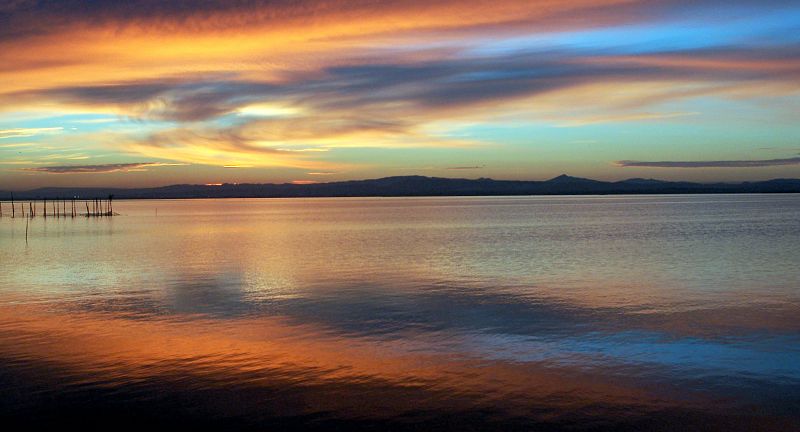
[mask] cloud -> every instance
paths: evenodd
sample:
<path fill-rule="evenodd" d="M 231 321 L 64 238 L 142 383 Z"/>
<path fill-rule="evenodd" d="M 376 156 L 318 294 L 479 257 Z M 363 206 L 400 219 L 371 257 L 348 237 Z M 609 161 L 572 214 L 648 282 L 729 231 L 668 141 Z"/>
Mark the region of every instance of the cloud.
<path fill-rule="evenodd" d="M 0 130 L 0 139 L 15 138 L 25 137 L 29 137 L 42 134 L 46 134 L 59 133 L 64 129 L 61 127 L 47 127 L 45 128 L 21 128 Z"/>
<path fill-rule="evenodd" d="M 626 61 L 613 56 L 585 58 L 583 54 L 561 49 L 519 51 L 490 55 L 458 54 L 418 59 L 415 50 L 403 53 L 374 52 L 367 58 L 345 57 L 312 73 L 303 70 L 283 71 L 280 78 L 266 83 L 235 72 L 195 74 L 118 82 L 37 89 L 0 95 L 0 106 L 13 107 L 15 103 L 53 104 L 112 113 L 140 120 L 176 122 L 179 126 L 143 137 L 134 137 L 109 144 L 148 158 L 221 166 L 275 167 L 280 166 L 327 171 L 344 169 L 342 164 L 321 162 L 323 152 L 344 147 L 412 148 L 416 147 L 463 148 L 479 144 L 432 130 L 427 126 L 441 120 L 464 119 L 478 123 L 513 112 L 520 121 L 538 120 L 565 127 L 611 122 L 659 120 L 696 114 L 692 112 L 660 112 L 641 109 L 667 101 L 746 88 L 750 79 L 760 86 L 761 74 L 754 78 L 752 69 L 740 70 L 735 62 L 728 68 L 697 65 L 687 68 Z M 739 59 L 754 54 L 747 50 L 721 50 L 717 58 Z M 778 54 L 761 53 L 757 56 L 778 61 L 787 49 L 781 48 Z M 684 57 L 708 56 L 707 50 L 683 53 Z M 261 116 L 239 115 L 256 107 Z M 219 122 L 215 121 L 229 115 L 235 120 Z"/>
<path fill-rule="evenodd" d="M 185 165 L 186 164 L 174 163 L 146 162 L 140 162 L 138 163 L 104 164 L 98 165 L 86 165 L 52 166 L 25 168 L 22 170 L 26 171 L 47 173 L 54 174 L 70 174 L 93 173 L 107 173 L 123 171 L 132 171 L 144 169 L 148 167 Z"/>
<path fill-rule="evenodd" d="M 33 143 L 28 142 L 24 143 L 20 143 L 4 144 L 0 144 L 0 149 L 7 148 L 26 148 L 33 147 L 36 145 Z"/>
<path fill-rule="evenodd" d="M 52 1 L 16 0 L 0 3 L 0 39 L 34 38 L 38 36 L 96 29 L 110 29 L 122 33 L 150 32 L 157 33 L 217 33 L 236 30 L 304 27 L 315 36 L 330 33 L 329 27 L 338 25 L 338 32 L 350 35 L 378 35 L 402 31 L 447 33 L 480 30 L 498 32 L 535 25 L 546 31 L 580 28 L 601 23 L 606 25 L 630 22 L 644 22 L 667 19 L 686 13 L 686 9 L 719 11 L 731 7 L 731 3 L 720 0 L 670 0 L 652 1 L 630 0 L 442 0 L 434 2 L 422 0 L 396 0 L 389 2 L 377 2 L 373 0 L 190 0 L 131 0 L 123 2 L 112 0 L 66 0 Z M 790 0 L 738 0 L 736 5 L 742 7 L 757 5 L 774 9 L 793 5 Z M 712 22 L 721 14 L 717 13 L 708 17 Z"/>
<path fill-rule="evenodd" d="M 206 74 L 199 76 L 190 75 L 179 78 L 161 78 L 93 85 L 69 86 L 23 91 L 0 96 L 0 100 L 6 104 L 59 104 L 65 107 L 76 107 L 104 113 L 109 112 L 141 120 L 151 120 L 189 122 L 204 120 L 232 113 L 252 102 L 271 96 L 271 92 L 277 93 L 275 86 L 263 83 L 231 80 L 229 74 L 210 75 Z"/>
<path fill-rule="evenodd" d="M 274 147 L 274 142 L 264 140 L 257 136 L 251 136 L 248 132 L 236 127 L 231 128 L 178 128 L 155 133 L 141 139 L 134 139 L 125 143 L 125 149 L 152 158 L 179 161 L 187 163 L 235 168 L 254 167 L 288 167 L 318 170 L 325 170 L 347 166 L 347 164 L 335 164 L 314 159 L 321 152 L 293 151 L 286 151 Z"/>
<path fill-rule="evenodd" d="M 560 127 L 579 127 L 597 124 L 622 122 L 658 120 L 689 116 L 700 114 L 696 112 L 672 112 L 670 113 L 635 113 L 615 115 L 595 116 L 568 120 L 563 122 L 558 125 Z"/>
<path fill-rule="evenodd" d="M 613 162 L 615 165 L 621 167 L 637 167 L 660 168 L 741 168 L 762 167 L 795 165 L 800 165 L 800 157 L 777 159 L 763 160 L 743 160 L 721 161 L 652 161 L 654 162 L 625 160 Z"/>
<path fill-rule="evenodd" d="M 566 127 L 600 123 L 653 121 L 693 114 L 692 107 L 662 104 L 691 98 L 711 96 L 751 99 L 800 93 L 800 44 L 791 38 L 773 43 L 741 43 L 737 46 L 698 44 L 699 49 L 675 49 L 600 38 L 589 46 L 570 41 L 581 33 L 615 25 L 647 26 L 689 16 L 720 21 L 716 11 L 732 9 L 720 0 L 667 0 L 655 2 L 632 0 L 400 0 L 389 2 L 366 0 L 222 0 L 184 1 L 135 0 L 130 2 L 74 0 L 54 1 L 17 0 L 0 4 L 0 112 L 44 111 L 48 112 L 115 115 L 143 125 L 137 132 L 107 132 L 117 137 L 89 145 L 142 158 L 219 166 L 296 168 L 318 172 L 346 170 L 342 155 L 335 150 L 345 147 L 396 148 L 464 148 L 488 144 L 436 127 L 448 122 L 471 127 L 501 119 Z M 747 5 L 761 9 L 791 6 L 791 2 L 743 0 L 735 6 Z M 508 44 L 502 49 L 484 49 L 497 43 Z"/>
<path fill-rule="evenodd" d="M 446 169 L 449 170 L 470 170 L 481 169 L 485 167 L 486 166 L 455 166 L 451 167 L 447 167 Z"/>
<path fill-rule="evenodd" d="M 713 94 L 728 95 L 740 94 L 753 85 L 762 96 L 768 89 L 767 83 L 780 84 L 773 92 L 800 91 L 800 45 L 795 46 L 752 49 L 689 50 L 677 55 L 668 54 L 631 56 L 593 55 L 567 50 L 532 50 L 487 56 L 459 53 L 432 59 L 415 59 L 416 52 L 375 52 L 366 57 L 339 57 L 336 64 L 322 64 L 312 73 L 300 69 L 282 71 L 280 77 L 265 82 L 241 73 L 194 74 L 93 85 L 64 86 L 0 94 L 0 102 L 8 109 L 19 104 L 59 103 L 68 106 L 83 107 L 146 120 L 193 122 L 209 120 L 236 113 L 269 112 L 263 121 L 278 120 L 302 133 L 310 116 L 322 119 L 324 123 L 313 128 L 402 128 L 440 118 L 456 117 L 473 113 L 489 116 L 506 106 L 529 104 L 531 100 L 558 99 L 559 93 L 589 85 L 603 91 L 576 104 L 550 103 L 559 112 L 580 107 L 604 113 L 577 116 L 579 120 L 555 118 L 550 119 L 563 126 L 612 121 L 636 121 L 693 114 L 686 112 L 660 114 L 633 110 L 673 100 Z M 623 95 L 629 98 L 616 104 Z M 258 121 L 257 116 L 242 116 Z"/>
<path fill-rule="evenodd" d="M 354 35 L 392 32 L 405 29 L 424 31 L 453 31 L 465 28 L 483 27 L 502 28 L 501 24 L 516 26 L 537 23 L 548 28 L 575 26 L 573 14 L 582 11 L 591 12 L 593 17 L 607 21 L 616 13 L 616 22 L 629 17 L 622 12 L 637 2 L 614 0 L 571 0 L 567 1 L 543 0 L 448 0 L 433 2 L 418 0 L 398 0 L 390 2 L 377 2 L 370 0 L 207 0 L 202 2 L 183 0 L 165 2 L 156 0 L 118 1 L 64 0 L 56 2 L 39 2 L 31 0 L 13 2 L 0 9 L 0 16 L 6 24 L 0 31 L 0 39 L 31 37 L 38 35 L 74 31 L 88 27 L 111 28 L 121 31 L 184 32 L 213 33 L 251 28 L 276 28 L 304 26 L 314 33 L 339 23 L 342 28 L 338 31 Z"/>
<path fill-rule="evenodd" d="M 264 81 L 279 79 L 296 70 L 311 73 L 347 57 L 369 54 L 380 44 L 394 52 L 398 42 L 425 47 L 440 41 L 450 43 L 462 37 L 470 38 L 476 35 L 525 34 L 534 29 L 544 31 L 617 23 L 631 18 L 617 9 L 631 4 L 631 0 L 499 0 L 447 0 L 435 2 L 408 0 L 377 2 L 370 0 L 314 0 L 296 1 L 280 0 L 190 1 L 166 2 L 147 0 L 126 2 L 66 0 L 62 2 L 19 1 L 0 12 L 0 80 L 8 92 L 94 83 L 111 83 L 201 73 L 240 72 Z"/>

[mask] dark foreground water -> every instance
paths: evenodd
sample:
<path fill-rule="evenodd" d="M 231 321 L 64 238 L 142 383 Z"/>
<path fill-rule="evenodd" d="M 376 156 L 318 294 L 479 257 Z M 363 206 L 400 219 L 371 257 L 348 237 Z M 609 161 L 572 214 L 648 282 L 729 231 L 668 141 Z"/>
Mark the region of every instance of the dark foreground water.
<path fill-rule="evenodd" d="M 33 219 L 26 246 L 24 219 L 0 218 L 0 424 L 24 428 L 65 428 L 71 426 L 108 430 L 182 430 L 200 428 L 271 430 L 309 429 L 314 430 L 800 430 L 800 195 L 731 195 L 727 196 L 573 197 L 142 201 L 116 203 L 119 218 Z"/>

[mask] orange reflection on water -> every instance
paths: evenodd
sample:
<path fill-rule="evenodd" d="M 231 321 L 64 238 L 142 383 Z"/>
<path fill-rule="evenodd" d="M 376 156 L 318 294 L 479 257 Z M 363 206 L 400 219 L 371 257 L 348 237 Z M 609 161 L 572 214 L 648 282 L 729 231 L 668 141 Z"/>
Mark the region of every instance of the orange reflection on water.
<path fill-rule="evenodd" d="M 342 411 L 381 416 L 415 408 L 422 402 L 440 407 L 465 408 L 502 403 L 504 411 L 521 414 L 533 405 L 578 410 L 598 404 L 622 406 L 636 404 L 648 410 L 664 408 L 676 402 L 664 394 L 610 375 L 584 373 L 578 368 L 542 363 L 516 363 L 481 359 L 468 352 L 418 353 L 412 340 L 381 341 L 332 335 L 323 328 L 307 325 L 289 325 L 282 318 L 265 317 L 234 319 L 221 321 L 195 317 L 188 319 L 125 319 L 104 313 L 65 311 L 29 304 L 0 306 L 0 351 L 5 358 L 59 365 L 78 375 L 99 381 L 110 379 L 121 385 L 166 375 L 180 374 L 193 377 L 198 388 L 216 385 L 319 385 L 328 384 L 369 385 L 386 388 L 387 398 L 369 402 L 373 409 L 365 410 L 363 397 L 370 393 L 350 394 L 348 398 L 315 400 L 313 409 Z M 414 397 L 395 397 L 391 394 L 408 390 L 418 392 Z"/>

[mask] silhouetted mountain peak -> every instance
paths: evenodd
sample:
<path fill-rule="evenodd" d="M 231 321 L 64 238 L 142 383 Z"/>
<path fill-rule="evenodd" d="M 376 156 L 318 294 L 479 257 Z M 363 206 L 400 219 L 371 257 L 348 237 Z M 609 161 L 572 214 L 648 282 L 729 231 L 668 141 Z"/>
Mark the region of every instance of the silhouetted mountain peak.
<path fill-rule="evenodd" d="M 589 179 L 570 176 L 565 174 L 562 174 L 558 176 L 546 181 L 546 182 L 551 183 L 587 183 L 585 182 L 594 183 L 598 181 Z"/>

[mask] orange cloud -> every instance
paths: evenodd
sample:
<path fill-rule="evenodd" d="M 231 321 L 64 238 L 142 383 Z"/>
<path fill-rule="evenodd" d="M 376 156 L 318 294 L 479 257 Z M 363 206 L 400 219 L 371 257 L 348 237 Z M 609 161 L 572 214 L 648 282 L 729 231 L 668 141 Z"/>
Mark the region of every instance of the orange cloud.
<path fill-rule="evenodd" d="M 282 79 L 286 70 L 317 70 L 323 64 L 335 64 L 343 53 L 353 54 L 371 49 L 378 35 L 407 35 L 422 31 L 427 39 L 432 32 L 461 30 L 470 31 L 477 27 L 510 24 L 536 26 L 540 29 L 574 25 L 567 17 L 580 12 L 590 13 L 608 7 L 636 2 L 628 0 L 542 0 L 534 2 L 523 0 L 488 1 L 484 0 L 429 2 L 413 0 L 377 5 L 373 2 L 315 1 L 283 6 L 271 4 L 260 7 L 236 9 L 184 11 L 170 15 L 138 14 L 136 10 L 114 12 L 94 20 L 91 14 L 85 17 L 76 14 L 57 17 L 62 25 L 48 25 L 47 16 L 17 16 L 17 26 L 36 28 L 25 32 L 21 27 L 14 37 L 0 40 L 0 59 L 6 66 L 0 69 L 0 80 L 8 92 L 97 82 L 104 83 L 207 72 L 236 71 L 262 80 L 275 81 Z"/>

